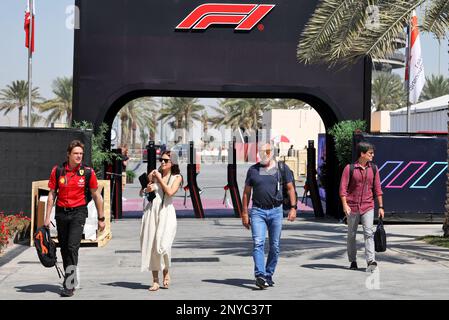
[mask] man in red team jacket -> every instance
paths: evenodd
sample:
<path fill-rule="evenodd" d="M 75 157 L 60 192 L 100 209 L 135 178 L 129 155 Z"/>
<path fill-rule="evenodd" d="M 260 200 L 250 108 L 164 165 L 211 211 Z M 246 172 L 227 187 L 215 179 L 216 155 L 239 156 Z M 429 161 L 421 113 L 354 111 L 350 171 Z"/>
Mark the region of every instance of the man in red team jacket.
<path fill-rule="evenodd" d="M 82 162 L 84 151 L 84 144 L 78 140 L 74 140 L 69 145 L 67 149 L 67 161 L 60 167 L 56 166 L 52 169 L 48 185 L 50 190 L 47 205 L 44 226 L 49 227 L 51 222 L 50 217 L 55 198 L 57 196 L 55 215 L 58 233 L 58 241 L 60 245 L 65 275 L 61 296 L 66 297 L 73 296 L 77 282 L 73 283 L 71 279 L 76 278 L 76 269 L 78 262 L 78 252 L 82 237 L 85 222 L 88 215 L 87 202 L 88 202 L 86 190 L 90 192 L 96 206 L 98 214 L 98 226 L 100 232 L 104 230 L 105 222 L 102 197 L 98 191 L 98 182 L 94 170 L 83 165 Z"/>
<path fill-rule="evenodd" d="M 377 266 L 375 258 L 373 224 L 374 216 L 374 192 L 377 197 L 379 208 L 378 214 L 379 218 L 384 218 L 384 213 L 383 202 L 379 171 L 375 169 L 375 165 L 372 162 L 374 155 L 374 146 L 366 142 L 362 142 L 357 145 L 358 160 L 352 165 L 347 165 L 343 172 L 340 185 L 340 196 L 343 206 L 343 210 L 346 216 L 348 225 L 347 252 L 350 264 L 350 269 L 357 270 L 356 253 L 356 236 L 358 225 L 361 219 L 363 228 L 365 241 L 365 256 L 367 263 L 367 271 L 373 271 Z"/>

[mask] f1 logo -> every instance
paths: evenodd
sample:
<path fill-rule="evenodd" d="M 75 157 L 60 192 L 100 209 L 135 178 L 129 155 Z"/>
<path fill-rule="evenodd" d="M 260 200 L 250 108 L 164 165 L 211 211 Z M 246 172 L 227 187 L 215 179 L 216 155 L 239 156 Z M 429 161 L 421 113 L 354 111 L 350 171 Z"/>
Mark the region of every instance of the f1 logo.
<path fill-rule="evenodd" d="M 182 22 L 177 25 L 175 29 L 180 30 L 187 30 L 191 29 L 196 30 L 204 30 L 214 24 L 221 24 L 238 25 L 234 30 L 243 31 L 248 31 L 254 28 L 260 20 L 268 14 L 275 6 L 270 4 L 224 4 L 208 3 L 199 6 L 192 11 Z"/>

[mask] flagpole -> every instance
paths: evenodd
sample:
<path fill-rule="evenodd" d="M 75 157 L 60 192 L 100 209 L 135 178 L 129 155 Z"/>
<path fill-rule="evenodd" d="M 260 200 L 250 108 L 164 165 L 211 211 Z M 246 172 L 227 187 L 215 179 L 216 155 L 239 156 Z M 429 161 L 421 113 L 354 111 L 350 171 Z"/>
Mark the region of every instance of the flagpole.
<path fill-rule="evenodd" d="M 34 7 L 33 0 L 28 0 L 28 4 L 30 9 L 30 21 L 29 26 L 28 45 L 29 43 L 28 50 L 28 90 L 27 113 L 27 127 L 31 127 L 31 111 L 32 87 L 32 66 L 33 42 L 32 44 L 33 36 L 32 38 L 33 32 L 34 9 Z"/>
<path fill-rule="evenodd" d="M 406 81 L 406 87 L 407 95 L 406 101 L 407 106 L 406 127 L 406 132 L 409 133 L 410 131 L 410 101 L 409 103 L 410 97 L 410 70 L 411 68 L 410 63 L 411 43 L 411 38 L 410 25 L 408 25 L 407 28 L 407 39 L 408 45 L 406 55 L 407 63 L 406 61 L 407 66 L 406 71 L 407 75 L 406 76 L 407 80 Z"/>

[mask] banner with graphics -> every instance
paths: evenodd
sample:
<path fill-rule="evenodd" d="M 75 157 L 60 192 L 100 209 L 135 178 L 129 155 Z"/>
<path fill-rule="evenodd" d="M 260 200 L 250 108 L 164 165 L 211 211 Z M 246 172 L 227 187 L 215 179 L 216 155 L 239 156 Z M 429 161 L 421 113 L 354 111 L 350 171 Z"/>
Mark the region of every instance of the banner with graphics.
<path fill-rule="evenodd" d="M 447 136 L 424 136 L 364 135 L 355 137 L 356 142 L 360 138 L 375 145 L 374 161 L 379 169 L 386 213 L 444 214 L 444 206 L 446 194 L 446 185 L 448 168 L 447 157 Z"/>

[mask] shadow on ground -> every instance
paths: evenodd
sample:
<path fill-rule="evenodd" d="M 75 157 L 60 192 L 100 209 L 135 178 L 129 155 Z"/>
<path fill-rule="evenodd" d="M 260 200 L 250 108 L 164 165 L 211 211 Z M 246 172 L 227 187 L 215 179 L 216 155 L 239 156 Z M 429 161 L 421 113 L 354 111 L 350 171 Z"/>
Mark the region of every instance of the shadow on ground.
<path fill-rule="evenodd" d="M 106 286 L 117 287 L 125 288 L 129 289 L 138 290 L 146 290 L 151 286 L 149 285 L 145 285 L 140 283 L 128 282 L 115 282 L 111 283 L 103 283 L 102 285 Z"/>
<path fill-rule="evenodd" d="M 332 269 L 336 269 L 347 270 L 350 269 L 346 266 L 330 264 L 304 264 L 300 267 L 316 270 Z M 365 272 L 366 269 L 362 268 L 361 269 L 360 267 L 356 270 L 353 271 Z"/>
<path fill-rule="evenodd" d="M 233 286 L 240 287 L 248 289 L 255 291 L 259 291 L 260 289 L 256 287 L 253 280 L 232 278 L 234 279 L 225 279 L 221 280 L 215 279 L 207 279 L 201 280 L 204 282 L 218 284 L 223 284 Z"/>
<path fill-rule="evenodd" d="M 61 286 L 44 284 L 34 284 L 36 285 L 32 285 L 17 287 L 14 288 L 17 289 L 17 292 L 24 293 L 44 293 L 46 292 L 59 293 L 61 289 Z"/>

